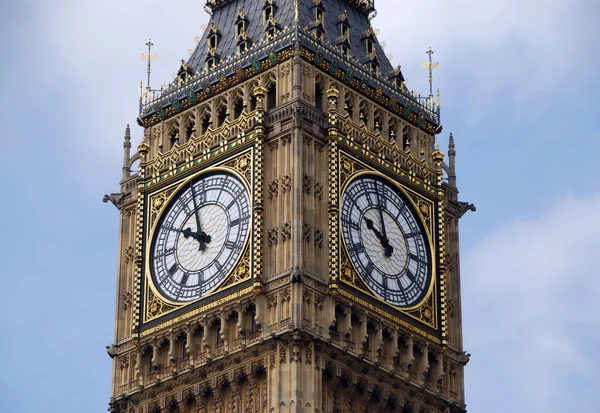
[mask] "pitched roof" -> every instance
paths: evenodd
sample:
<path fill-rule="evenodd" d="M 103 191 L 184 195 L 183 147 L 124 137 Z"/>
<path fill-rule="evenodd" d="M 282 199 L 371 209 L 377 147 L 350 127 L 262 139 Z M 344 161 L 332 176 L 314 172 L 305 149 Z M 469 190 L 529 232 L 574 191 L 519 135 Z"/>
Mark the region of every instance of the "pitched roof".
<path fill-rule="evenodd" d="M 200 90 L 206 90 L 209 96 L 219 88 L 210 88 L 224 78 L 234 76 L 241 69 L 254 67 L 256 73 L 262 66 L 260 62 L 267 58 L 273 58 L 273 54 L 293 47 L 297 39 L 300 46 L 316 56 L 314 64 L 324 60 L 330 63 L 329 68 L 333 74 L 339 67 L 346 75 L 346 81 L 352 78 L 360 78 L 360 87 L 365 90 L 369 87 L 399 103 L 402 111 L 419 109 L 415 116 L 425 116 L 433 126 L 439 125 L 439 114 L 426 103 L 411 95 L 404 86 L 399 87 L 392 81 L 403 78 L 389 61 L 371 26 L 370 14 L 374 12 L 373 0 L 209 0 L 207 6 L 212 15 L 204 33 L 186 64 L 193 75 L 182 81 L 176 80 L 166 91 L 162 90 L 141 107 L 141 120 L 170 104 Z M 243 54 L 238 53 L 238 40 L 235 23 L 241 11 L 245 17 L 245 33 L 251 40 Z M 344 21 L 349 31 L 348 41 L 340 42 L 341 26 Z M 274 5 L 271 22 L 265 21 L 263 13 L 267 5 Z M 210 48 L 210 37 L 215 27 L 218 34 L 216 49 Z M 270 39 L 267 30 L 275 22 L 278 28 L 278 34 Z M 219 60 L 215 66 L 208 68 L 206 63 L 209 56 L 218 56 Z M 350 42 L 349 56 L 342 54 L 341 45 Z M 369 63 L 374 61 L 378 64 L 378 73 L 370 72 Z M 317 8 L 323 11 L 323 22 L 317 22 Z M 372 42 L 373 52 L 368 53 L 366 43 L 368 37 Z M 322 40 L 317 38 L 314 30 L 321 30 Z"/>

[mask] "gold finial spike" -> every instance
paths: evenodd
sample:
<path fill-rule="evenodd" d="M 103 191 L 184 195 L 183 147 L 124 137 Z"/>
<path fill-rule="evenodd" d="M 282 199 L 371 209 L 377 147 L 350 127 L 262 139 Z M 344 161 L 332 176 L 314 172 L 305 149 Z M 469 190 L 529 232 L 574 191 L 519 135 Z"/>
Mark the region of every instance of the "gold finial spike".
<path fill-rule="evenodd" d="M 430 46 L 428 50 L 426 53 L 429 57 L 429 61 L 427 62 L 423 62 L 422 65 L 423 68 L 427 68 L 429 72 L 429 74 L 430 94 L 429 95 L 431 100 L 433 100 L 433 89 L 432 85 L 433 79 L 432 80 L 433 68 L 437 69 L 439 66 L 439 62 L 432 62 L 432 56 L 434 53 L 431 47 Z"/>
<path fill-rule="evenodd" d="M 299 11 L 298 0 L 294 0 L 294 19 L 295 23 L 298 23 L 299 21 Z"/>
<path fill-rule="evenodd" d="M 151 88 L 150 87 L 151 61 L 155 61 L 159 58 L 157 54 L 151 54 L 151 48 L 154 44 L 150 41 L 152 40 L 150 38 L 146 45 L 148 48 L 148 53 L 142 53 L 141 56 L 142 60 L 146 60 L 147 58 L 147 88 Z"/>

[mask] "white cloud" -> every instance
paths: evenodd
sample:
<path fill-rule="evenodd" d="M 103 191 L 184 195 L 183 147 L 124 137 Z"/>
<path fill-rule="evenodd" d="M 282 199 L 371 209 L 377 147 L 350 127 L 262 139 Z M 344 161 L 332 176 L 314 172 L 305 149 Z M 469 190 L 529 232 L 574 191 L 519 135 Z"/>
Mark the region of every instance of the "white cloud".
<path fill-rule="evenodd" d="M 475 411 L 507 411 L 519 405 L 518 411 L 545 412 L 558 411 L 562 403 L 570 406 L 571 411 L 592 412 L 597 410 L 591 399 L 600 397 L 586 389 L 600 388 L 599 366 L 600 358 L 591 348 L 600 338 L 599 330 L 600 326 L 598 298 L 600 294 L 600 283 L 597 259 L 600 248 L 600 194 L 584 198 L 570 197 L 558 200 L 536 219 L 511 222 L 481 240 L 475 249 L 464 253 L 463 282 L 466 350 L 473 353 L 472 361 L 466 368 L 468 381 L 489 383 L 489 386 L 478 386 L 478 393 L 470 393 L 467 382 L 467 401 Z M 504 406 L 485 406 L 499 389 L 499 384 L 508 395 Z M 509 382 L 497 383 L 495 377 L 513 377 Z M 569 395 L 569 388 L 574 389 L 579 393 Z"/>
<path fill-rule="evenodd" d="M 469 104 L 469 110 L 479 111 L 489 106 L 501 94 L 509 94 L 509 102 L 519 106 L 543 103 L 548 93 L 566 88 L 583 88 L 584 82 L 576 83 L 587 76 L 591 77 L 596 57 L 592 50 L 598 50 L 594 40 L 599 36 L 596 21 L 600 11 L 600 6 L 596 0 L 507 0 L 487 1 L 465 0 L 426 0 L 418 2 L 377 1 L 378 16 L 372 24 L 381 29 L 381 39 L 388 41 L 387 49 L 394 57 L 393 61 L 402 64 L 409 81 L 409 87 L 427 91 L 427 72 L 419 66 L 426 57 L 425 52 L 428 46 L 432 46 L 441 65 L 434 77 L 445 93 L 455 94 Z M 453 86 L 459 76 L 465 84 Z"/>

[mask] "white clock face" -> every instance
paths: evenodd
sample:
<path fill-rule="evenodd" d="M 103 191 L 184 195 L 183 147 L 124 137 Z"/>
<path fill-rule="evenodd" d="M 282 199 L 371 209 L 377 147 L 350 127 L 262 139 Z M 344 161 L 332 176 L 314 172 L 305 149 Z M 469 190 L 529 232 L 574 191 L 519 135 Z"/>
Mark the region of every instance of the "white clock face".
<path fill-rule="evenodd" d="M 426 237 L 408 202 L 395 187 L 379 177 L 367 175 L 357 178 L 348 185 L 342 199 L 341 223 L 343 238 L 352 262 L 370 289 L 379 297 L 389 303 L 401 307 L 407 307 L 417 304 L 424 296 L 429 286 L 431 277 L 431 262 Z"/>
<path fill-rule="evenodd" d="M 154 233 L 151 248 L 150 264 L 153 281 L 165 298 L 177 302 L 188 302 L 199 298 L 211 291 L 229 274 L 242 252 L 249 231 L 250 213 L 249 194 L 242 182 L 231 174 L 218 172 L 204 175 L 190 182 L 176 195 L 167 207 Z"/>

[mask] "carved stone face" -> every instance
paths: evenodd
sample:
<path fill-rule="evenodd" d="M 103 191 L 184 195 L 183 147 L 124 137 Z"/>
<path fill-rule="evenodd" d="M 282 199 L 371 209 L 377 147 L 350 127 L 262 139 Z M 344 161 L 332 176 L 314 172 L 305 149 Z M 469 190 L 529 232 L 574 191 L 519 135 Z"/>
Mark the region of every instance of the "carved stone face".
<path fill-rule="evenodd" d="M 352 263 L 367 285 L 376 295 L 390 304 L 401 307 L 407 307 L 417 304 L 424 296 L 430 284 L 431 276 L 431 260 L 426 236 L 419 221 L 409 203 L 396 187 L 379 176 L 366 175 L 353 180 L 345 190 L 342 201 L 341 224 L 343 238 Z"/>
<path fill-rule="evenodd" d="M 241 254 L 249 232 L 250 215 L 249 194 L 242 182 L 232 174 L 219 172 L 203 175 L 187 184 L 172 200 L 166 209 L 153 236 L 151 250 L 151 270 L 153 282 L 165 298 L 175 302 L 187 302 L 195 300 L 211 291 L 220 284 L 231 271 Z"/>

